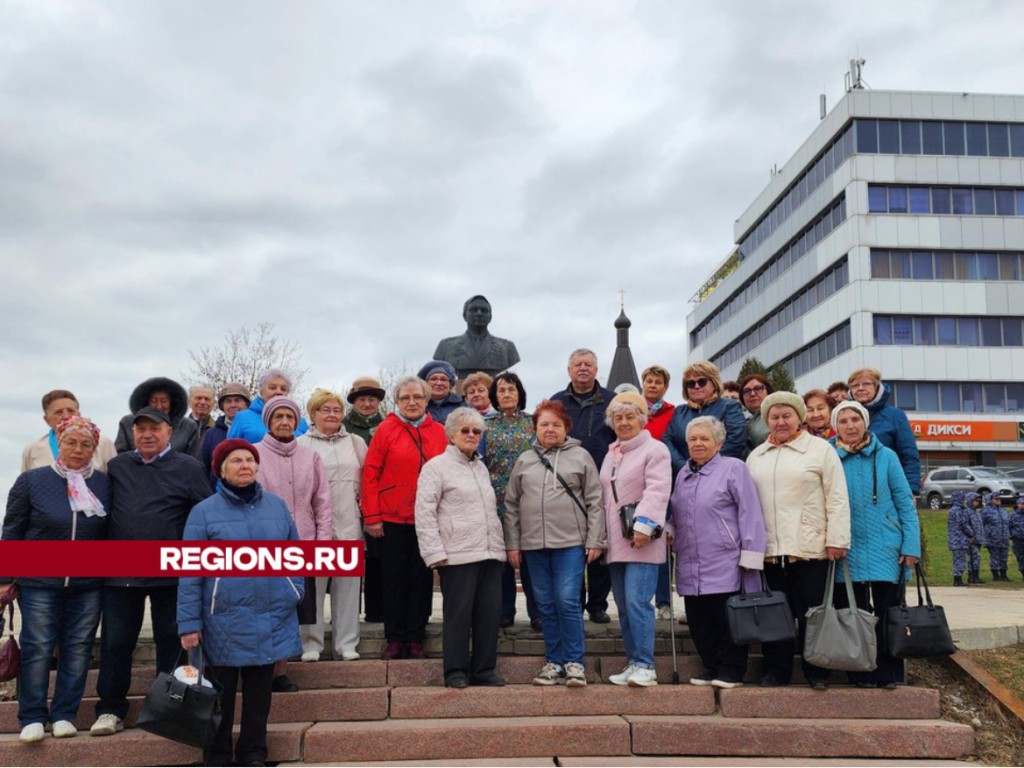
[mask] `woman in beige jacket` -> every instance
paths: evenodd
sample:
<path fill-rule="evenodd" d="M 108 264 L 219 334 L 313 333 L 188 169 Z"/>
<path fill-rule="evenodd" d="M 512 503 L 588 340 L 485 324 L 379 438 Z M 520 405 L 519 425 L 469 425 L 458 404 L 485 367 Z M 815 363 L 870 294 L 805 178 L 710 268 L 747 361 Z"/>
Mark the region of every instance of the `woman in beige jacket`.
<path fill-rule="evenodd" d="M 802 652 L 807 609 L 822 604 L 829 561 L 844 557 L 850 544 L 850 513 L 845 476 L 838 455 L 827 442 L 800 429 L 806 414 L 803 399 L 791 392 L 776 392 L 766 397 L 761 406 L 762 417 L 769 429 L 769 438 L 750 453 L 747 464 L 756 485 L 765 520 L 766 540 L 764 573 L 770 588 L 783 591 L 798 622 L 797 646 Z M 794 641 L 763 644 L 764 672 L 761 685 L 765 687 L 787 685 L 791 680 Z M 803 674 L 813 689 L 822 691 L 828 687 L 829 671 L 802 661 Z"/>

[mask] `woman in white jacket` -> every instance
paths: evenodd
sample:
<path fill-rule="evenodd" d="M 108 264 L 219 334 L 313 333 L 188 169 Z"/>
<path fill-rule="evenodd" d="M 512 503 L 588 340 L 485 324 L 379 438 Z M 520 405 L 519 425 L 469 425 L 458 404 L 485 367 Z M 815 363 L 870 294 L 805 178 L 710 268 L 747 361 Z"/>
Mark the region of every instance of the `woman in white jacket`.
<path fill-rule="evenodd" d="M 419 476 L 415 507 L 415 526 L 421 556 L 427 567 L 439 569 L 443 602 L 443 659 L 445 686 L 463 689 L 469 685 L 502 686 L 505 681 L 495 673 L 501 605 L 501 578 L 506 557 L 504 538 L 489 474 L 477 451 L 485 426 L 483 418 L 473 408 L 461 407 L 451 412 L 445 423 L 445 433 L 451 443 L 444 452 L 426 463 Z"/>

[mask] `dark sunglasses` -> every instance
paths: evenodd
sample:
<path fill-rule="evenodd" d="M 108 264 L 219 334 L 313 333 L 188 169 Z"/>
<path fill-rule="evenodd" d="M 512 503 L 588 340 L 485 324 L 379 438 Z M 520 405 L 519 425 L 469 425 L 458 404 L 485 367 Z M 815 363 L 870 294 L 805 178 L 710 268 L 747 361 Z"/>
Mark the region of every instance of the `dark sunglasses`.
<path fill-rule="evenodd" d="M 710 379 L 702 377 L 695 380 L 687 380 L 685 383 L 685 389 L 702 388 L 708 384 L 709 380 Z"/>
<path fill-rule="evenodd" d="M 478 428 L 463 427 L 459 430 L 461 434 L 467 434 L 480 435 L 482 434 L 482 430 Z"/>

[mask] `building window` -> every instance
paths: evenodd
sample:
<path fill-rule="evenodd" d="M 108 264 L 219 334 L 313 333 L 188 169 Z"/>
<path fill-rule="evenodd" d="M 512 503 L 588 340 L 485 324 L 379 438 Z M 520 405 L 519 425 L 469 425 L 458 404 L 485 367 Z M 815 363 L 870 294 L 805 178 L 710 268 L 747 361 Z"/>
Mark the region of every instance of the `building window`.
<path fill-rule="evenodd" d="M 1016 157 L 1024 157 L 1024 124 L 999 122 L 928 121 L 887 119 L 857 119 L 853 121 L 856 136 L 856 152 L 867 154 L 881 154 Z"/>
<path fill-rule="evenodd" d="M 779 361 L 788 371 L 792 377 L 796 378 L 848 351 L 851 345 L 850 322 L 846 321 L 803 347 L 792 355 Z"/>
<path fill-rule="evenodd" d="M 904 410 L 931 413 L 1024 413 L 1024 384 L 1013 382 L 950 382 L 890 381 L 893 405 Z"/>
<path fill-rule="evenodd" d="M 1024 189 L 1015 189 L 984 187 L 926 187 L 898 185 L 868 184 L 868 209 L 869 213 L 934 214 L 1024 216 Z"/>
<path fill-rule="evenodd" d="M 875 345 L 897 345 L 1011 347 L 1023 347 L 1021 317 L 981 317 L 919 316 L 875 314 L 873 318 L 874 340 Z"/>
<path fill-rule="evenodd" d="M 950 280 L 967 281 L 1019 281 L 1024 279 L 1024 255 L 1020 252 L 988 252 L 905 250 L 871 249 L 871 276 L 875 279 Z"/>

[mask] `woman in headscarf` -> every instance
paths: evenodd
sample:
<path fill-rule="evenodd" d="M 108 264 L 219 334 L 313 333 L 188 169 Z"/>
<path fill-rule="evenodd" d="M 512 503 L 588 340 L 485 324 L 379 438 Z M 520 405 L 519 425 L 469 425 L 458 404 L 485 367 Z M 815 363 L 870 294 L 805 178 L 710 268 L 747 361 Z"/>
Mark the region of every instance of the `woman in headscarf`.
<path fill-rule="evenodd" d="M 43 740 L 45 723 L 51 723 L 54 738 L 74 737 L 78 731 L 74 723 L 81 702 L 101 612 L 102 578 L 15 577 L 14 582 L 20 591 L 19 605 L 22 617 L 18 718 L 22 728 L 20 738 L 25 744 Z M 9 494 L 1 538 L 6 541 L 52 540 L 95 540 L 106 538 L 107 511 L 110 507 L 110 484 L 106 474 L 94 469 L 91 458 L 99 442 L 99 429 L 89 420 L 77 415 L 67 417 L 55 427 L 59 454 L 51 466 L 37 468 L 20 474 Z M 46 707 L 53 650 L 59 645 L 54 693 L 51 705 Z M 0 592 L 14 589 L 14 584 L 0 585 Z"/>

